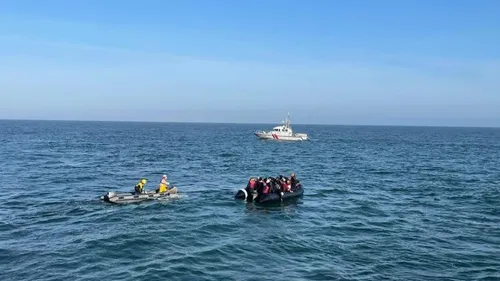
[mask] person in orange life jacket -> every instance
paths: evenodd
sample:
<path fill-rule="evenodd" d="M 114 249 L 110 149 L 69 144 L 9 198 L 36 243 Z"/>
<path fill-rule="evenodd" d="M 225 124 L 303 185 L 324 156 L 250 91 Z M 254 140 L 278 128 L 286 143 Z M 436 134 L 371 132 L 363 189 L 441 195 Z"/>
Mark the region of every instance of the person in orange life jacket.
<path fill-rule="evenodd" d="M 277 192 L 283 192 L 284 188 L 284 184 L 286 180 L 284 179 L 286 178 L 281 175 L 279 177 L 275 179 L 274 184 L 275 182 L 275 188 Z"/>
<path fill-rule="evenodd" d="M 287 181 L 284 185 L 284 192 L 293 192 L 292 189 L 291 180 L 287 180 Z"/>
<path fill-rule="evenodd" d="M 252 176 L 249 181 L 247 185 L 246 190 L 248 192 L 252 192 L 256 189 L 257 185 L 255 180 Z"/>
<path fill-rule="evenodd" d="M 279 185 L 281 192 L 285 192 L 286 188 L 286 182 L 282 179 L 281 181 L 280 179 Z"/>
<path fill-rule="evenodd" d="M 271 181 L 272 180 L 268 179 L 264 182 L 262 193 L 265 194 L 269 193 L 271 190 L 270 185 Z"/>
<path fill-rule="evenodd" d="M 285 186 L 285 180 L 283 176 L 281 175 L 275 180 L 274 185 L 274 192 L 280 195 L 281 196 L 283 196 L 286 189 Z"/>

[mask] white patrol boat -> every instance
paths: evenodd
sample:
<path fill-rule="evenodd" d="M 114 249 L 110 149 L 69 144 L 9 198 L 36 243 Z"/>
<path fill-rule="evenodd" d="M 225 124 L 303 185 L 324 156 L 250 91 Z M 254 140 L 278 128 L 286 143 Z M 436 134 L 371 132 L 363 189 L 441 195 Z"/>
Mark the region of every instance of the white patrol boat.
<path fill-rule="evenodd" d="M 290 118 L 290 114 L 288 114 L 288 117 L 284 120 L 282 125 L 274 127 L 271 131 L 258 131 L 254 133 L 259 139 L 270 139 L 274 140 L 295 141 L 301 141 L 308 140 L 308 135 L 304 133 L 294 133 L 290 124 L 291 120 Z"/>

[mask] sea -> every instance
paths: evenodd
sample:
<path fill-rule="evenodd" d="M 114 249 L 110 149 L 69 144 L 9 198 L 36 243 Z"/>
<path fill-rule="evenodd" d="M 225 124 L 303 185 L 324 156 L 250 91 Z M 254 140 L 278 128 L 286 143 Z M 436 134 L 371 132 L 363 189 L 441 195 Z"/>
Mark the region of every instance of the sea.
<path fill-rule="evenodd" d="M 310 141 L 288 142 L 256 139 L 253 131 L 272 128 L 273 124 L 220 124 L 54 121 L 5 121 L 0 124 L 0 281 L 183 280 L 500 280 L 500 128 L 293 125 L 295 132 L 309 133 Z M 234 199 L 237 190 L 246 186 L 250 177 L 288 176 L 294 172 L 306 190 L 299 200 L 264 207 Z M 164 173 L 180 193 L 167 199 L 122 205 L 104 202 L 99 197 L 109 191 L 129 192 L 141 178 L 147 178 L 146 190 L 155 190 Z"/>

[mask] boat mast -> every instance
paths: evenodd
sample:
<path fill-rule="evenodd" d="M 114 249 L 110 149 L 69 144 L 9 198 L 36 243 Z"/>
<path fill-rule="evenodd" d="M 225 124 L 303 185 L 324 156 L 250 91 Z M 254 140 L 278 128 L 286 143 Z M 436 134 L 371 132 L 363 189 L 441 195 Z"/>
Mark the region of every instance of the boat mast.
<path fill-rule="evenodd" d="M 285 121 L 285 124 L 286 128 L 290 128 L 290 121 L 291 121 L 290 117 L 290 113 L 288 111 L 288 115 Z"/>

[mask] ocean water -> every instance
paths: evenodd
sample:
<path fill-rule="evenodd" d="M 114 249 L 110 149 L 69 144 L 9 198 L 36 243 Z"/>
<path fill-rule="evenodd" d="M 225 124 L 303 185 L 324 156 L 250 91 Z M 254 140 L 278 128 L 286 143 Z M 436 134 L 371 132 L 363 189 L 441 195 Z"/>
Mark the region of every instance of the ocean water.
<path fill-rule="evenodd" d="M 0 197 L 0 280 L 74 280 L 431 280 L 500 280 L 500 129 L 478 128 L 373 127 L 353 126 L 293 126 L 296 131 L 310 133 L 311 142 L 279 142 L 258 140 L 252 133 L 259 129 L 269 129 L 272 125 L 138 123 L 29 121 L 0 121 L 0 179 L 2 186 Z M 269 207 L 258 206 L 232 199 L 237 189 L 244 187 L 250 176 L 277 176 L 295 172 L 305 187 L 305 195 L 297 202 Z M 168 174 L 169 182 L 179 188 L 179 195 L 168 200 L 126 205 L 112 205 L 98 199 L 107 191 L 131 191 L 141 176 L 150 180 L 145 188 L 154 189 L 164 173 Z"/>

